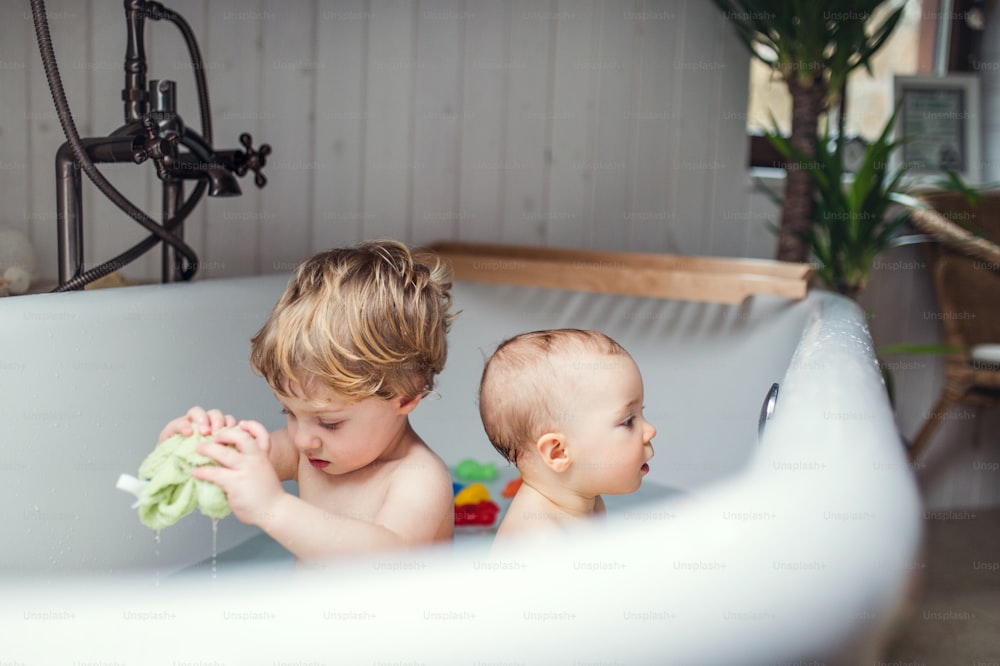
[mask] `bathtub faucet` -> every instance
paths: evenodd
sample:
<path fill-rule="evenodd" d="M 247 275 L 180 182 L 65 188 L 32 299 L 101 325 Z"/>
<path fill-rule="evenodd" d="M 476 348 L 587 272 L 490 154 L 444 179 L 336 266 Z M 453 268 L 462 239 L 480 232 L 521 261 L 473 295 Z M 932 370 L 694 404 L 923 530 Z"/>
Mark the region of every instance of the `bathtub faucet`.
<path fill-rule="evenodd" d="M 779 393 L 779 383 L 773 383 L 767 393 L 761 408 L 758 421 L 758 442 L 763 436 L 763 434 L 768 422 L 772 417 L 774 413 Z"/>
<path fill-rule="evenodd" d="M 262 188 L 268 181 L 262 172 L 272 148 L 265 143 L 254 150 L 251 135 L 244 133 L 238 138 L 243 148 L 216 150 L 213 145 L 205 69 L 194 35 L 182 17 L 158 2 L 124 0 L 128 34 L 124 66 L 126 83 L 121 95 L 124 105 L 124 124 L 106 137 L 79 138 L 73 124 L 56 156 L 57 198 L 58 266 L 60 290 L 79 287 L 128 263 L 162 241 L 162 282 L 191 278 L 197 269 L 197 258 L 183 240 L 183 223 L 203 195 L 223 197 L 242 194 L 237 178 L 253 172 L 255 185 Z M 83 249 L 82 168 L 106 195 L 127 214 L 152 232 L 151 236 L 127 252 L 97 268 L 84 272 Z M 146 78 L 145 20 L 169 20 L 180 29 L 187 45 L 196 80 L 201 117 L 201 134 L 188 127 L 177 112 L 175 81 Z M 162 185 L 162 222 L 158 223 L 144 214 L 109 184 L 106 188 L 95 179 L 93 163 L 140 163 L 151 162 Z M 48 67 L 47 74 L 61 118 L 70 116 L 68 106 L 61 107 Z M 185 199 L 183 184 L 188 180 L 197 181 L 193 192 Z"/>

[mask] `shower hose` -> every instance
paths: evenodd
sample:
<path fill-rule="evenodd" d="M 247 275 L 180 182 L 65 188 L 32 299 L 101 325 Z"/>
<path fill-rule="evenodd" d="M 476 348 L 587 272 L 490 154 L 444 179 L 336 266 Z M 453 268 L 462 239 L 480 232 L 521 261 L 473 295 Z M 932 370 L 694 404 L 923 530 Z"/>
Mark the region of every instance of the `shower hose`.
<path fill-rule="evenodd" d="M 162 241 L 173 247 L 186 264 L 180 267 L 181 280 L 190 280 L 198 269 L 198 259 L 192 248 L 173 232 L 190 214 L 205 192 L 207 184 L 201 179 L 174 216 L 165 221 L 162 225 L 144 213 L 106 180 L 90 159 L 82 142 L 70 111 L 53 49 L 44 0 L 30 0 L 33 21 L 37 40 L 48 84 L 60 123 L 75 158 L 82 169 L 98 189 L 126 214 L 151 232 L 150 236 L 117 256 L 73 277 L 53 290 L 59 292 L 82 289 L 86 284 L 105 276 L 132 262 Z M 149 3 L 151 11 L 147 15 L 155 19 L 164 18 L 174 24 L 182 33 L 195 74 L 203 137 L 207 146 L 212 144 L 211 120 L 204 64 L 194 35 L 186 21 L 178 14 L 157 3 Z"/>

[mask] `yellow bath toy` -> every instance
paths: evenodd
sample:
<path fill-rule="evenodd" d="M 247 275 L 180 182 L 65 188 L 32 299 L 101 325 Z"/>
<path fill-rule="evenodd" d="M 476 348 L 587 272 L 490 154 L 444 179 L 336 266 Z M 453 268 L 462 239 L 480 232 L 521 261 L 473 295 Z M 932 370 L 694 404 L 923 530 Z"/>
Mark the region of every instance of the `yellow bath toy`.
<path fill-rule="evenodd" d="M 481 502 L 490 500 L 489 492 L 485 485 L 481 483 L 472 483 L 461 490 L 454 496 L 454 502 L 455 506 L 461 506 L 473 504 L 477 504 Z"/>

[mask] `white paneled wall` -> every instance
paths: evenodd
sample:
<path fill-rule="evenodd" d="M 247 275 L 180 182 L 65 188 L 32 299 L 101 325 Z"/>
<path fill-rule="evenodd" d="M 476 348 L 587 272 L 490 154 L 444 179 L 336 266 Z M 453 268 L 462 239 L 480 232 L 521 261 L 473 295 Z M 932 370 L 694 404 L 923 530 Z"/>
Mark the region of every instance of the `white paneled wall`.
<path fill-rule="evenodd" d="M 186 18 L 199 38 L 209 81 L 216 148 L 235 148 L 241 131 L 272 145 L 267 187 L 259 191 L 245 178 L 242 197 L 206 201 L 191 218 L 185 233 L 202 260 L 202 276 L 231 276 L 284 270 L 317 250 L 373 237 L 392 237 L 416 244 L 450 239 L 724 255 L 771 256 L 774 242 L 761 224 L 748 224 L 744 124 L 747 90 L 747 56 L 717 9 L 701 0 L 256 0 L 176 0 L 167 4 Z M 0 110 L 0 191 L 4 199 L 0 223 L 29 231 L 48 277 L 56 275 L 54 157 L 63 137 L 52 107 L 26 6 L 0 8 Z M 121 125 L 125 22 L 120 0 L 48 0 L 51 28 L 71 107 L 83 136 L 104 136 Z M 180 35 L 169 23 L 147 23 L 149 77 L 176 79 L 181 115 L 189 125 L 200 127 L 192 73 Z M 86 257 L 89 266 L 107 259 L 146 233 L 85 183 Z M 151 166 L 117 165 L 101 168 L 120 189 L 159 220 L 160 191 Z M 124 270 L 133 279 L 158 279 L 159 257 L 153 254 Z"/>

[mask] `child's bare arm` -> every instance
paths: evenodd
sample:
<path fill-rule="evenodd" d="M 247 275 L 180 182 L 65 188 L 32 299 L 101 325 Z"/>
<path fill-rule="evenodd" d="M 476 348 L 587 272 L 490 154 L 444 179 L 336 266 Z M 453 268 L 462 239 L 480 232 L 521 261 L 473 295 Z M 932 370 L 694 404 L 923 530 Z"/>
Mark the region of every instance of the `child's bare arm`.
<path fill-rule="evenodd" d="M 291 441 L 285 427 L 270 433 L 270 449 L 268 455 L 271 463 L 281 481 L 297 480 L 298 476 L 299 453 Z"/>
<path fill-rule="evenodd" d="M 267 457 L 275 442 L 265 443 L 269 433 L 258 423 L 246 422 L 218 433 L 215 443 L 202 443 L 198 451 L 220 462 L 221 467 L 199 467 L 192 471 L 193 476 L 219 484 L 225 489 L 231 508 L 238 519 L 258 526 L 300 559 L 321 559 L 406 546 L 431 543 L 441 528 L 453 519 L 451 480 L 446 467 L 432 453 L 400 466 L 381 507 L 371 522 L 331 513 L 284 491 Z"/>
<path fill-rule="evenodd" d="M 418 464 L 412 469 L 403 470 L 394 480 L 382 506 L 371 522 L 331 513 L 289 494 L 283 496 L 264 514 L 268 518 L 257 525 L 302 560 L 315 560 L 347 555 L 431 544 L 444 525 L 450 525 L 453 520 L 453 502 L 451 480 L 446 468 L 424 468 Z"/>

